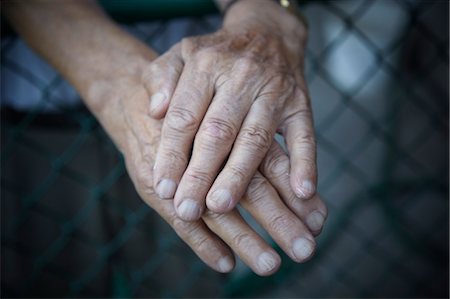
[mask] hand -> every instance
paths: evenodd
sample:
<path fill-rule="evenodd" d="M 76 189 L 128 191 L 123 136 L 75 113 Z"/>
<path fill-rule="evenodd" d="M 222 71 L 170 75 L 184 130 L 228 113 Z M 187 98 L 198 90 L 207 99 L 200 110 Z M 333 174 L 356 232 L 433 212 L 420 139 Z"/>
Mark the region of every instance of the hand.
<path fill-rule="evenodd" d="M 281 259 L 242 219 L 236 210 L 226 215 L 206 214 L 203 219 L 195 222 L 185 222 L 176 217 L 172 201 L 161 201 L 155 196 L 152 185 L 152 167 L 161 132 L 161 122 L 148 118 L 146 106 L 152 81 L 148 80 L 151 68 L 145 68 L 157 56 L 152 50 L 113 24 L 92 1 L 77 1 L 60 2 L 18 1 L 6 8 L 7 17 L 16 29 L 38 53 L 44 57 L 74 85 L 91 111 L 97 118 L 125 157 L 127 168 L 136 188 L 143 199 L 159 213 L 207 264 L 220 272 L 230 271 L 234 264 L 232 249 L 257 273 L 265 275 L 275 272 Z M 261 174 L 257 174 L 250 184 L 250 188 L 242 203 L 250 213 L 272 236 L 275 241 L 296 261 L 303 261 L 310 257 L 314 247 L 314 240 L 310 232 L 303 223 L 315 234 L 319 233 L 326 215 L 326 207 L 317 195 L 308 201 L 302 201 L 295 197 L 288 187 L 287 173 L 289 166 L 288 157 L 274 145 L 261 166 Z M 272 187 L 263 176 L 271 179 Z M 278 196 L 278 192 L 282 196 L 283 202 Z"/>
<path fill-rule="evenodd" d="M 277 253 L 255 232 L 251 228 L 240 215 L 237 209 L 223 215 L 210 212 L 205 213 L 202 219 L 192 222 L 183 221 L 176 215 L 173 202 L 159 199 L 154 192 L 152 185 L 152 168 L 160 136 L 161 122 L 149 118 L 146 109 L 148 94 L 142 81 L 121 79 L 116 81 L 112 80 L 101 90 L 105 92 L 94 95 L 101 101 L 103 97 L 108 98 L 109 103 L 98 115 L 102 123 L 115 140 L 125 157 L 128 172 L 140 196 L 173 227 L 176 232 L 207 265 L 220 272 L 230 272 L 234 266 L 233 250 L 257 275 L 270 275 L 278 269 L 281 260 Z M 273 142 L 269 151 L 256 175 L 252 178 L 248 190 L 240 203 L 294 261 L 302 263 L 311 257 L 315 248 L 314 236 L 320 232 L 326 213 L 326 207 L 317 195 L 307 201 L 297 198 L 291 190 L 288 177 L 289 165 L 288 157 L 277 143 Z"/>
<path fill-rule="evenodd" d="M 238 2 L 232 6 L 222 29 L 213 34 L 185 39 L 152 64 L 152 73 L 161 74 L 147 79 L 152 94 L 150 112 L 156 118 L 165 116 L 160 145 L 157 153 L 153 183 L 160 198 L 174 199 L 177 214 L 180 218 L 190 221 L 200 219 L 206 205 L 211 211 L 223 213 L 231 210 L 245 193 L 248 185 L 269 148 L 277 131 L 285 136 L 291 161 L 290 184 L 299 198 L 311 198 L 316 192 L 315 142 L 311 111 L 305 83 L 301 72 L 306 32 L 302 24 L 293 16 L 271 1 L 247 1 Z M 261 14 L 257 17 L 244 18 L 245 11 L 256 11 Z"/>

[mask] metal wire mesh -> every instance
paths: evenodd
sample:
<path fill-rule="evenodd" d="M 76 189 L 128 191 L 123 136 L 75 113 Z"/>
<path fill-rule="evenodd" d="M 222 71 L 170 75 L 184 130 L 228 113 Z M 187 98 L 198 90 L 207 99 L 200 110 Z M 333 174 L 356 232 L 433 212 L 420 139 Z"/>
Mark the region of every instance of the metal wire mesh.
<path fill-rule="evenodd" d="M 240 264 L 234 274 L 220 275 L 203 265 L 150 208 L 140 201 L 127 177 L 122 158 L 91 114 L 75 101 L 66 101 L 76 96 L 64 80 L 42 61 L 31 65 L 15 58 L 22 42 L 16 37 L 3 38 L 1 47 L 2 103 L 1 151 L 2 255 L 2 296 L 135 297 L 262 297 L 448 297 L 448 30 L 448 3 L 444 1 L 333 1 L 307 4 L 302 8 L 310 23 L 310 39 L 307 55 L 306 75 L 312 98 L 318 143 L 319 191 L 328 203 L 330 216 L 326 228 L 318 241 L 319 250 L 314 259 L 303 265 L 294 264 L 285 257 L 280 272 L 269 278 L 257 277 Z M 131 26 L 127 28 L 161 52 L 157 40 L 163 40 L 173 22 L 163 21 Z M 218 17 L 205 17 L 193 21 L 181 20 L 186 28 L 198 27 L 200 31 L 213 31 L 218 25 Z M 17 99 L 9 99 L 12 88 L 38 99 L 33 105 L 23 104 Z M 45 69 L 45 77 L 37 69 Z"/>

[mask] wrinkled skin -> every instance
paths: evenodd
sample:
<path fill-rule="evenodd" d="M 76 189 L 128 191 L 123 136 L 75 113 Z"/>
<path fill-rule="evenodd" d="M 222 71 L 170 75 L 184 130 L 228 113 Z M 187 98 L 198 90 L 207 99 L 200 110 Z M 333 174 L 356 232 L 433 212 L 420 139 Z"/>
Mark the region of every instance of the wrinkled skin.
<path fill-rule="evenodd" d="M 182 61 L 175 59 L 176 48 L 156 60 L 157 54 L 147 46 L 124 31 L 106 17 L 94 2 L 87 0 L 67 0 L 63 2 L 30 0 L 24 1 L 1 2 L 9 21 L 33 49 L 55 67 L 77 90 L 86 104 L 124 156 L 128 172 L 137 191 L 144 201 L 171 225 L 178 234 L 207 265 L 220 272 L 230 272 L 234 266 L 234 251 L 258 275 L 268 275 L 274 273 L 280 265 L 280 257 L 263 239 L 252 230 L 235 208 L 224 215 L 206 211 L 200 219 L 188 222 L 178 218 L 173 200 L 161 200 L 156 194 L 153 187 L 153 169 L 160 144 L 163 122 L 149 117 L 149 98 L 162 90 L 161 82 L 172 82 L 172 87 L 180 82 L 171 79 L 177 72 L 176 63 Z M 299 134 L 297 142 L 310 139 L 299 123 L 295 124 L 295 130 L 289 130 L 289 123 L 294 124 L 293 117 L 285 117 L 292 120 L 279 128 L 288 141 L 290 157 L 270 138 L 265 155 L 261 154 L 263 161 L 257 165 L 241 198 L 240 203 L 261 225 L 294 261 L 303 262 L 311 257 L 315 248 L 314 236 L 320 233 L 327 214 L 326 206 L 316 193 L 310 200 L 302 200 L 291 186 L 293 178 L 298 178 L 297 171 L 304 171 L 299 160 L 312 158 L 306 152 L 301 157 L 301 151 L 293 151 L 289 136 Z M 304 109 L 297 112 L 305 115 L 304 122 L 311 124 L 310 111 L 305 92 L 299 97 L 294 96 Z M 248 44 L 245 37 L 242 42 L 233 43 L 238 49 Z M 293 92 L 304 88 L 300 77 Z M 258 3 L 254 1 L 242 1 L 243 5 Z M 269 84 L 280 84 L 285 82 L 281 79 Z M 237 16 L 245 10 L 236 10 L 233 14 Z M 294 47 L 284 41 L 285 49 Z M 226 84 L 225 76 L 218 79 Z M 194 40 L 181 43 L 196 44 Z M 251 100 L 247 105 L 260 102 Z M 282 108 L 274 108 L 269 111 L 277 111 Z M 277 112 L 283 120 L 283 112 Z M 288 102 L 289 95 L 283 95 Z M 308 175 L 316 174 L 307 170 Z M 205 61 L 212 63 L 211 59 Z"/>
<path fill-rule="evenodd" d="M 184 221 L 177 217 L 172 201 L 158 199 L 152 185 L 153 165 L 160 138 L 161 121 L 150 119 L 146 111 L 148 94 L 144 84 L 137 79 L 126 82 L 121 77 L 120 82 L 112 82 L 96 90 L 95 97 L 109 97 L 109 105 L 105 107 L 99 117 L 112 136 L 121 136 L 114 140 L 125 157 L 128 172 L 140 196 L 173 227 L 177 233 L 196 253 L 205 263 L 220 272 L 229 272 L 234 266 L 233 251 L 259 275 L 268 275 L 274 273 L 280 265 L 281 260 L 277 253 L 259 236 L 249 226 L 236 209 L 223 215 L 212 212 L 205 213 L 201 219 L 191 222 Z M 258 171 L 252 179 L 248 189 L 240 203 L 262 226 L 294 261 L 303 262 L 311 257 L 315 248 L 314 236 L 320 233 L 324 218 L 317 223 L 317 214 L 326 217 L 326 207 L 318 195 L 309 200 L 300 200 L 291 190 L 289 180 L 289 158 L 277 143 L 273 142 Z"/>
<path fill-rule="evenodd" d="M 316 163 L 316 150 L 310 103 L 302 73 L 304 47 L 307 32 L 299 21 L 292 20 L 299 27 L 296 42 L 269 30 L 266 24 L 258 23 L 243 26 L 226 20 L 223 28 L 212 34 L 202 36 L 186 38 L 151 64 L 152 73 L 166 73 L 149 83 L 152 94 L 150 109 L 152 117 L 159 118 L 165 116 L 160 144 L 156 159 L 155 172 L 153 184 L 160 198 L 174 199 L 177 215 L 186 221 L 199 219 L 206 207 L 213 212 L 222 213 L 232 210 L 242 196 L 261 162 L 268 151 L 276 132 L 282 133 L 286 140 L 291 160 L 290 177 L 291 186 L 298 197 L 308 199 L 315 195 L 317 178 Z"/>

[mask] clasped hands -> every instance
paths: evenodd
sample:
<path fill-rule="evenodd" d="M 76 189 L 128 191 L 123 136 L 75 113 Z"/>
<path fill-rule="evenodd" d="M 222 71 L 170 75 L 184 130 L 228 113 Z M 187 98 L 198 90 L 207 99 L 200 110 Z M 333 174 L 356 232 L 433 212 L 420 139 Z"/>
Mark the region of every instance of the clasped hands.
<path fill-rule="evenodd" d="M 160 57 L 149 47 L 123 30 L 103 13 L 93 0 L 57 2 L 51 1 L 10 1 L 4 7 L 9 21 L 31 46 L 60 72 L 76 89 L 123 155 L 129 175 L 140 197 L 172 226 L 176 232 L 207 265 L 220 272 L 230 272 L 235 264 L 233 251 L 258 275 L 270 275 L 280 267 L 281 257 L 249 226 L 236 207 L 237 203 L 252 216 L 293 261 L 302 262 L 310 258 L 315 250 L 315 236 L 320 233 L 327 214 L 326 206 L 316 193 L 316 151 L 311 109 L 305 82 L 302 74 L 306 29 L 299 20 L 272 1 L 254 0 L 237 1 L 228 11 L 221 29 L 212 34 L 184 39 Z M 288 153 L 273 139 L 277 131 L 285 138 Z"/>
<path fill-rule="evenodd" d="M 303 262 L 311 257 L 315 249 L 314 236 L 320 233 L 327 214 L 326 207 L 316 192 L 316 154 L 311 109 L 302 73 L 303 51 L 306 32 L 301 32 L 295 42 L 269 31 L 260 23 L 241 25 L 225 18 L 224 27 L 216 33 L 184 39 L 150 64 L 143 73 L 146 95 L 151 95 L 150 104 L 144 95 L 132 100 L 139 102 L 136 112 L 128 121 L 134 129 L 132 146 L 125 155 L 129 171 L 142 197 L 166 219 L 204 262 L 220 272 L 228 272 L 235 266 L 230 247 L 259 275 L 273 274 L 280 265 L 280 257 L 244 220 L 235 207 L 238 202 L 271 236 L 290 258 L 297 262 Z M 278 131 L 285 138 L 289 156 L 273 138 Z M 151 134 L 155 127 L 161 127 L 160 133 Z"/>
<path fill-rule="evenodd" d="M 140 197 L 171 225 L 175 231 L 207 265 L 220 272 L 230 272 L 235 265 L 234 252 L 258 275 L 270 275 L 279 269 L 281 259 L 277 252 L 252 229 L 236 208 L 237 203 L 253 217 L 291 259 L 297 262 L 308 261 L 315 249 L 315 236 L 320 233 L 327 214 L 326 206 L 316 192 L 316 152 L 311 110 L 306 87 L 302 74 L 306 29 L 300 22 L 273 1 L 246 0 L 235 3 L 227 13 L 222 28 L 215 33 L 184 39 L 160 57 L 150 48 L 121 29 L 105 16 L 92 1 L 68 1 L 63 5 L 52 2 L 22 1 L 8 8 L 9 19 L 30 44 L 72 83 L 123 155 L 129 175 Z M 273 139 L 277 131 L 285 138 L 288 153 Z"/>

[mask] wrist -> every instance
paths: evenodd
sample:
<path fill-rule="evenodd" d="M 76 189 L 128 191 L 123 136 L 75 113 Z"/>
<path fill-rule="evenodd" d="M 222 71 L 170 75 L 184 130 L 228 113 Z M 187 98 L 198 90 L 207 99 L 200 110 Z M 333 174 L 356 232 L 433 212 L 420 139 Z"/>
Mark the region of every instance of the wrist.
<path fill-rule="evenodd" d="M 306 42 L 307 34 L 307 28 L 305 23 L 296 16 L 283 7 L 272 0 L 239 0 L 231 5 L 227 11 L 224 20 L 223 28 L 228 30 L 255 29 L 272 34 L 277 34 L 285 43 L 288 47 L 295 51 L 303 48 Z"/>

